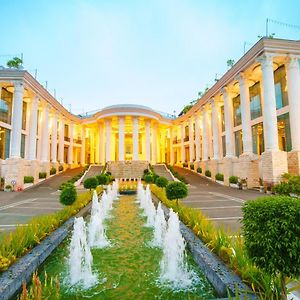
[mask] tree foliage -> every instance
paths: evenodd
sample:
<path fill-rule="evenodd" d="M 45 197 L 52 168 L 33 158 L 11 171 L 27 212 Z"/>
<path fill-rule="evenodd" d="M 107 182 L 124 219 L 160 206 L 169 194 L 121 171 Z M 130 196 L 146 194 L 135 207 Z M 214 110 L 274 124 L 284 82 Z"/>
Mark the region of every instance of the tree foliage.
<path fill-rule="evenodd" d="M 108 176 L 104 175 L 106 174 L 100 174 L 102 175 L 97 175 L 96 177 L 98 181 L 99 186 L 100 185 L 104 185 L 107 184 L 109 180 Z"/>
<path fill-rule="evenodd" d="M 155 182 L 155 184 L 159 187 L 166 187 L 168 183 L 168 182 L 167 178 L 160 176 L 162 177 L 158 177 Z"/>
<path fill-rule="evenodd" d="M 77 197 L 77 192 L 75 187 L 73 184 L 69 184 L 65 186 L 60 195 L 60 202 L 64 205 L 72 205 L 75 201 Z"/>
<path fill-rule="evenodd" d="M 23 64 L 23 60 L 17 57 L 14 57 L 14 58 L 10 60 L 7 62 L 7 66 L 10 68 L 18 68 Z"/>
<path fill-rule="evenodd" d="M 176 200 L 177 204 L 178 203 L 178 199 L 182 199 L 186 197 L 188 194 L 188 190 L 187 185 L 182 182 L 178 182 L 174 181 L 176 182 L 169 182 L 167 186 L 166 187 L 166 194 L 168 199 L 171 200 Z"/>
<path fill-rule="evenodd" d="M 96 177 L 89 177 L 91 178 L 87 178 L 84 182 L 84 188 L 88 189 L 92 190 L 90 189 L 95 189 L 98 185 L 98 181 Z"/>

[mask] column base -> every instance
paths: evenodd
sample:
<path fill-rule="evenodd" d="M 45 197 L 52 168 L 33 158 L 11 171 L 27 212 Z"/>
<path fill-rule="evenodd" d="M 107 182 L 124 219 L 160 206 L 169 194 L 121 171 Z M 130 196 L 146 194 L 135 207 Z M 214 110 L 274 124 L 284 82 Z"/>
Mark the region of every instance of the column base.
<path fill-rule="evenodd" d="M 300 151 L 290 151 L 292 152 L 288 152 L 287 156 L 288 160 L 288 172 L 293 175 L 300 175 Z"/>
<path fill-rule="evenodd" d="M 24 185 L 25 165 L 25 160 L 21 158 L 8 158 L 3 162 L 2 167 L 2 174 L 4 174 L 4 187 L 9 184 L 16 192 L 19 188 L 23 189 Z"/>
<path fill-rule="evenodd" d="M 288 153 L 283 151 L 277 150 L 267 150 L 261 155 L 262 163 L 262 178 L 264 182 L 273 183 L 277 183 L 280 181 L 282 174 L 287 173 L 288 171 L 287 154 Z"/>
<path fill-rule="evenodd" d="M 40 172 L 46 172 L 47 176 L 47 178 L 50 174 L 51 163 L 49 162 L 41 162 L 40 165 Z"/>
<path fill-rule="evenodd" d="M 223 174 L 224 176 L 224 185 L 230 186 L 229 185 L 229 177 L 236 174 L 233 174 L 233 161 L 235 157 L 225 157 L 220 161 L 219 168 L 219 172 Z"/>

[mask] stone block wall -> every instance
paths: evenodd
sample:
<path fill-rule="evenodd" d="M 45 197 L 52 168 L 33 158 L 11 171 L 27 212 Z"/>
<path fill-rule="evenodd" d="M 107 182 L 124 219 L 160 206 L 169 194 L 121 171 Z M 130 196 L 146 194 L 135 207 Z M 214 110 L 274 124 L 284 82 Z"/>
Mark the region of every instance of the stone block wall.
<path fill-rule="evenodd" d="M 141 178 L 143 175 L 144 170 L 148 168 L 150 162 L 146 161 L 112 161 L 107 163 L 108 167 L 108 171 L 111 172 L 113 177 L 116 178 Z"/>

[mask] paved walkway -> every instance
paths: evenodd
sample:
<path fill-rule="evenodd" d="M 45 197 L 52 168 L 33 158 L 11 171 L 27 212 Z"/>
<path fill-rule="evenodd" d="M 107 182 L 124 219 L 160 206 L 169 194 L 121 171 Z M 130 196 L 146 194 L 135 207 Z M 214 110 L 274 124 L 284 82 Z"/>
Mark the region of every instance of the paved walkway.
<path fill-rule="evenodd" d="M 208 216 L 209 219 L 215 222 L 218 227 L 223 227 L 233 233 L 239 231 L 241 225 L 240 221 L 242 218 L 242 214 L 241 207 L 246 200 L 251 200 L 266 195 L 256 191 L 250 190 L 240 190 L 221 185 L 214 182 L 189 170 L 183 168 L 175 167 L 173 168 L 180 174 L 185 176 L 190 185 L 189 188 L 189 194 L 187 198 L 181 201 L 182 203 L 190 207 L 201 209 L 204 214 Z"/>
<path fill-rule="evenodd" d="M 45 180 L 45 181 L 23 192 L 13 192 L 9 193 L 0 191 L 0 232 L 7 230 L 11 230 L 15 228 L 17 224 L 26 224 L 29 219 L 38 215 L 49 214 L 59 210 L 63 207 L 58 200 L 58 194 L 59 196 L 58 188 L 61 183 L 66 181 L 81 172 L 83 168 L 78 168 L 69 170 Z"/>

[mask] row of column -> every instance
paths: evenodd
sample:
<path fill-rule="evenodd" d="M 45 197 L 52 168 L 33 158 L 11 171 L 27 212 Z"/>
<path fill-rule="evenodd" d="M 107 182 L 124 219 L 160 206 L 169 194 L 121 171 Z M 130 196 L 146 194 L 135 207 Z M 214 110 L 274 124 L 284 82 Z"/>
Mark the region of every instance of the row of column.
<path fill-rule="evenodd" d="M 201 156 L 200 149 L 200 141 L 202 135 L 202 159 L 206 161 L 211 154 L 214 159 L 220 159 L 221 155 L 221 122 L 220 101 L 216 98 L 212 98 L 209 103 L 202 107 L 201 112 L 197 113 L 193 120 L 191 117 L 188 122 L 189 126 L 189 147 L 190 161 L 199 161 Z M 257 60 L 261 63 L 262 77 L 262 102 L 264 134 L 265 151 L 279 151 L 278 137 L 277 118 L 273 63 L 273 56 L 270 54 L 265 54 Z M 292 144 L 292 151 L 300 151 L 300 80 L 299 57 L 293 56 L 289 56 L 286 63 L 290 124 Z M 248 81 L 244 74 L 240 73 L 237 79 L 239 84 L 240 92 L 242 128 L 243 155 L 250 155 L 253 153 L 252 142 L 251 119 L 249 85 Z M 223 96 L 225 129 L 226 157 L 235 157 L 235 150 L 233 114 L 233 109 L 232 94 L 228 87 L 224 87 L 221 92 Z M 186 161 L 184 140 L 185 134 L 185 124 L 181 123 L 181 161 Z M 171 146 L 171 163 L 174 163 L 173 151 Z M 195 122 L 195 140 L 192 130 Z M 196 149 L 194 154 L 194 144 Z"/>

